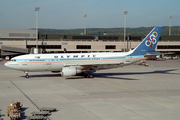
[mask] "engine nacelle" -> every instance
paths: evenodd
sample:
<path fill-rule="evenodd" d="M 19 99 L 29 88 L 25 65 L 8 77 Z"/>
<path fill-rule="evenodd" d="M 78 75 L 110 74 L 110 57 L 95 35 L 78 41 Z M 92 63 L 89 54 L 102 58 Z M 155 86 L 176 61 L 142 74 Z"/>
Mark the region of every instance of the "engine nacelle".
<path fill-rule="evenodd" d="M 65 67 L 62 69 L 61 76 L 73 76 L 78 74 L 82 72 L 82 71 L 74 67 Z"/>

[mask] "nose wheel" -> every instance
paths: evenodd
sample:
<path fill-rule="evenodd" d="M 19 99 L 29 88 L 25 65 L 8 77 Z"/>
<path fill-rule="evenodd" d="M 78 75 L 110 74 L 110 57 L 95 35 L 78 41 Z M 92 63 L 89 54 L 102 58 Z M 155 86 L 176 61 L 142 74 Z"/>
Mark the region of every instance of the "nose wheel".
<path fill-rule="evenodd" d="M 29 78 L 28 72 L 25 72 L 25 77 L 28 78 Z"/>

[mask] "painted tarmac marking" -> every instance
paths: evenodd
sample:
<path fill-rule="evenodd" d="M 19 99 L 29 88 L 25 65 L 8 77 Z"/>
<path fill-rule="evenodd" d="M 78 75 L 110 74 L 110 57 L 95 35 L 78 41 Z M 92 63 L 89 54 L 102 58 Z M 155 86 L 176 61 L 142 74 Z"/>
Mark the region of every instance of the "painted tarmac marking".
<path fill-rule="evenodd" d="M 24 95 L 35 107 L 39 110 L 41 109 L 27 96 L 14 82 L 10 80 L 11 83 Z M 49 116 L 46 116 L 47 119 L 52 120 Z"/>
<path fill-rule="evenodd" d="M 135 93 L 140 95 L 145 96 L 149 98 L 150 98 L 166 103 L 170 103 L 168 104 L 174 105 L 180 107 L 180 105 L 166 100 L 153 96 L 139 92 L 138 92 L 134 90 L 129 89 L 124 87 L 122 87 L 118 85 L 113 84 L 108 82 L 106 82 L 102 80 L 96 80 L 98 81 L 105 84 L 116 87 L 117 88 L 118 88 L 128 91 L 132 93 Z"/>

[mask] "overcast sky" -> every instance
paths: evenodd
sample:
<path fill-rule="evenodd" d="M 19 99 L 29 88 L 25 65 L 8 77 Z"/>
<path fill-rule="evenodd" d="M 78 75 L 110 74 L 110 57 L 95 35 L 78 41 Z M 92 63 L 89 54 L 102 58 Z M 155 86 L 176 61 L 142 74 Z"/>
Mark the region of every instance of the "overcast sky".
<path fill-rule="evenodd" d="M 124 26 L 124 17 L 123 13 L 126 9 L 128 11 L 127 18 L 127 27 L 141 27 L 164 26 L 169 26 L 169 20 L 168 16 L 172 16 L 172 26 L 180 26 L 180 0 L 0 0 L 0 29 L 26 29 L 35 28 L 35 18 L 36 14 L 35 11 L 35 7 L 40 7 L 38 14 L 38 20 L 39 22 L 38 27 L 41 28 L 66 29 L 84 28 L 84 20 L 83 15 L 87 13 L 86 24 L 86 28 L 118 28 Z"/>

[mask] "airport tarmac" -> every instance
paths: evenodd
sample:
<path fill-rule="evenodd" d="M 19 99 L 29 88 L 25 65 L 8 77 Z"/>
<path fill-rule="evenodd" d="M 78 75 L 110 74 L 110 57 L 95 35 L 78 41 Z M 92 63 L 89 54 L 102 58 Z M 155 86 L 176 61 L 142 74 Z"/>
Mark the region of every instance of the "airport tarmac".
<path fill-rule="evenodd" d="M 38 111 L 38 108 L 43 107 L 54 107 L 58 109 L 58 111 L 52 113 L 48 119 L 53 120 L 179 120 L 180 116 L 180 60 L 168 60 L 164 61 L 147 61 L 149 67 L 134 65 L 114 69 L 98 71 L 94 74 L 95 78 L 91 79 L 78 76 L 70 77 L 68 78 L 62 77 L 58 74 L 47 72 L 39 72 L 29 73 L 30 78 L 26 79 L 23 72 L 9 69 L 4 66 L 4 61 L 0 61 L 0 109 L 2 109 L 2 113 L 6 114 L 6 116 L 2 118 L 9 120 L 6 113 L 7 107 L 12 101 L 16 100 L 23 103 L 23 108 L 21 114 L 23 120 L 28 116 L 30 116 L 32 111 Z"/>

